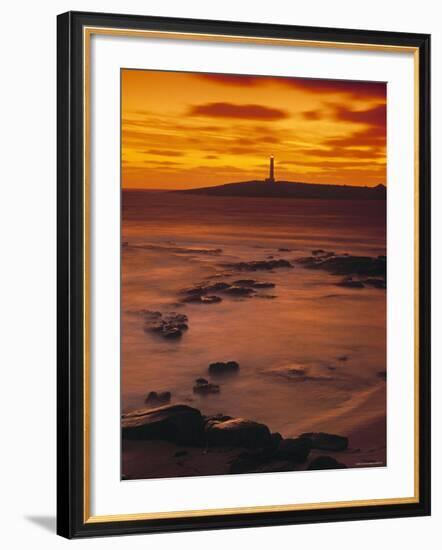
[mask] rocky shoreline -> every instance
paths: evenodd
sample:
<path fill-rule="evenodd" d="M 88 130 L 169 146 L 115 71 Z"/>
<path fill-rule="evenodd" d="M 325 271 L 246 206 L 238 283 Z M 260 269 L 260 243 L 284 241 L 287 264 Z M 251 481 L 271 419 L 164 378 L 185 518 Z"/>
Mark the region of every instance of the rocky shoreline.
<path fill-rule="evenodd" d="M 175 391 L 158 390 L 154 387 L 145 397 L 146 408 L 126 412 L 122 416 L 122 479 L 144 479 L 201 475 L 242 474 L 248 473 L 338 469 L 374 465 L 385 465 L 385 448 L 371 446 L 371 425 L 384 430 L 382 418 L 374 415 L 364 425 L 364 445 L 354 430 L 356 423 L 342 431 L 346 435 L 317 431 L 305 432 L 286 438 L 263 423 L 223 414 L 205 415 L 198 409 L 183 403 L 174 403 Z M 386 289 L 386 256 L 357 256 L 318 249 L 312 250 L 310 256 L 286 259 L 269 256 L 265 259 L 216 264 L 225 270 L 177 292 L 178 301 L 170 304 L 170 308 L 184 308 L 176 312 L 166 308 L 161 311 L 146 309 L 129 312 L 141 318 L 144 332 L 166 340 L 175 348 L 188 330 L 192 334 L 188 315 L 192 318 L 200 304 L 218 304 L 223 301 L 240 302 L 255 298 L 277 298 L 266 292 L 281 284 L 276 275 L 272 277 L 276 283 L 266 278 L 277 270 L 297 273 L 298 269 L 320 270 L 335 278 L 335 285 L 353 289 L 374 288 L 382 290 Z M 340 355 L 326 361 L 300 362 L 273 366 L 261 371 L 261 375 L 282 378 L 289 383 L 347 382 L 351 380 L 349 369 L 340 368 L 349 361 L 349 355 Z M 195 396 L 210 400 L 223 391 L 223 383 L 228 377 L 238 375 L 241 367 L 236 360 L 210 363 L 205 373 L 198 373 L 188 388 Z M 222 249 L 192 249 L 192 253 L 219 256 Z M 376 377 L 382 387 L 386 379 L 386 371 L 378 371 Z M 187 248 L 174 247 L 174 254 L 187 254 Z M 266 280 L 239 277 L 250 277 L 251 273 L 254 277 L 265 271 Z M 322 421 L 313 428 L 327 429 Z M 329 425 L 330 430 L 340 430 L 339 426 Z M 280 252 L 291 252 L 289 248 L 279 248 Z M 313 425 L 309 423 L 306 429 L 312 429 Z"/>
<path fill-rule="evenodd" d="M 278 432 L 272 433 L 267 425 L 250 420 L 222 415 L 205 416 L 197 409 L 184 404 L 177 404 L 137 410 L 122 415 L 123 454 L 138 448 L 143 448 L 143 443 L 167 442 L 170 449 L 175 450 L 172 457 L 181 459 L 188 455 L 218 455 L 207 475 L 226 472 L 231 474 L 320 469 L 337 469 L 348 467 L 329 454 L 348 450 L 349 440 L 344 436 L 320 432 L 303 433 L 295 438 L 283 438 Z M 130 479 L 135 477 L 131 469 L 123 466 L 123 479 Z"/>

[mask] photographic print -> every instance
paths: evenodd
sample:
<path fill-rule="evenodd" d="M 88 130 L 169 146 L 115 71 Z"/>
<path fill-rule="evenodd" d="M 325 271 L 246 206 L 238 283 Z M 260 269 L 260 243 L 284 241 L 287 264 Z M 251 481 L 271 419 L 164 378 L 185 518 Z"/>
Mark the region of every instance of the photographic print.
<path fill-rule="evenodd" d="M 373 82 L 121 69 L 121 157 L 122 193 L 121 250 L 121 342 L 122 480 L 386 466 L 386 83 Z"/>
<path fill-rule="evenodd" d="M 57 19 L 57 533 L 67 538 L 421 516 L 430 515 L 430 36 L 426 34 L 76 12 L 66 12 Z"/>

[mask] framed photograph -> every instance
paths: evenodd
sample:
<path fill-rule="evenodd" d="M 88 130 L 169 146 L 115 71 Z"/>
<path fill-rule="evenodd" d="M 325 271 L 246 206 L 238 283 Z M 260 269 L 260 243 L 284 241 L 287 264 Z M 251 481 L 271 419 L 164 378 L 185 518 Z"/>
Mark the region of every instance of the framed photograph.
<path fill-rule="evenodd" d="M 430 36 L 417 34 L 72 12 L 58 16 L 58 533 L 67 538 L 426 515 L 430 514 Z"/>

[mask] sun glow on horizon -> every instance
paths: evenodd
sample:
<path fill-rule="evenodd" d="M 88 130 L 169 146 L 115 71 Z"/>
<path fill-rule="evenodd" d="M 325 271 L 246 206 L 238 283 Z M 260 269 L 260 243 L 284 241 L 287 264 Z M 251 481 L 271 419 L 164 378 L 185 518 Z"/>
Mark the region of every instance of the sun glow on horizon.
<path fill-rule="evenodd" d="M 121 71 L 122 85 L 122 188 L 179 189 L 210 186 L 240 181 L 263 180 L 268 176 L 269 158 L 275 157 L 275 180 L 346 185 L 374 186 L 386 183 L 386 83 L 174 72 L 125 69 Z"/>

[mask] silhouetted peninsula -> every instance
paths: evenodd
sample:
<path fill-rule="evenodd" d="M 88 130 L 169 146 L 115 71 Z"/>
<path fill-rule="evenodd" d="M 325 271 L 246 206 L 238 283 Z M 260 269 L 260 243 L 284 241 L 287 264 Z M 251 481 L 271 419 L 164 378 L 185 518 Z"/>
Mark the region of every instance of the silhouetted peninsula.
<path fill-rule="evenodd" d="M 382 184 L 372 187 L 351 186 L 347 185 L 317 184 L 284 181 L 272 182 L 255 180 L 225 184 L 217 186 L 207 187 L 176 191 L 181 193 L 216 196 L 261 197 L 297 198 L 302 199 L 314 199 L 381 200 L 386 200 L 386 187 Z"/>

